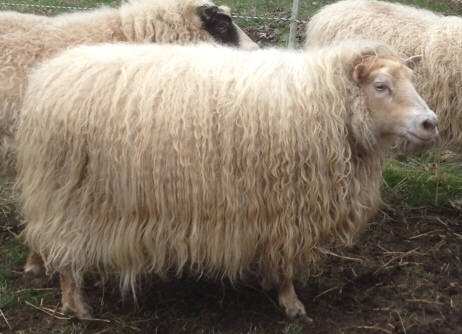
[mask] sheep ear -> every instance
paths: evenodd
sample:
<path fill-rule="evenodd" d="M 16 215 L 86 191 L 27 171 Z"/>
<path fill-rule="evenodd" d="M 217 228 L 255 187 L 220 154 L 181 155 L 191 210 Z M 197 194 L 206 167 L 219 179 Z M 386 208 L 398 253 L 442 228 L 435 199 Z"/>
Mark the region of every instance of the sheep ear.
<path fill-rule="evenodd" d="M 219 6 L 218 8 L 220 11 L 221 12 L 229 16 L 231 16 L 231 9 L 227 6 L 221 5 L 223 6 Z"/>
<path fill-rule="evenodd" d="M 359 64 L 355 66 L 353 73 L 353 80 L 358 84 L 359 84 L 365 81 L 369 74 L 369 71 L 365 64 Z"/>
<path fill-rule="evenodd" d="M 203 22 L 207 22 L 211 21 L 218 11 L 218 7 L 213 5 L 205 5 L 198 7 L 197 11 L 199 16 Z"/>
<path fill-rule="evenodd" d="M 405 65 L 411 69 L 414 70 L 417 65 L 422 61 L 423 57 L 422 55 L 417 55 L 415 56 L 409 57 L 409 58 L 405 60 Z"/>

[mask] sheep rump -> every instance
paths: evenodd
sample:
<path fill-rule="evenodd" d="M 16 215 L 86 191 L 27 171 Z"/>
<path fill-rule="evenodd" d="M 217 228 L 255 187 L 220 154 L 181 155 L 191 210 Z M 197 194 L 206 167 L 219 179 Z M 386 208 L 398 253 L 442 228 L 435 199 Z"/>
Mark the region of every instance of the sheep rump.
<path fill-rule="evenodd" d="M 405 5 L 372 0 L 345 0 L 324 7 L 311 19 L 307 27 L 307 33 L 306 46 L 325 45 L 333 41 L 358 36 L 365 38 L 373 38 L 383 41 L 397 50 L 403 58 L 417 54 L 423 54 L 423 62 L 415 70 L 417 91 L 438 116 L 438 126 L 442 145 L 462 153 L 462 122 L 460 111 L 462 107 L 462 77 L 461 73 L 462 63 L 462 18 L 453 16 L 443 16 L 424 9 L 420 9 Z"/>
<path fill-rule="evenodd" d="M 290 277 L 304 282 L 323 248 L 349 244 L 379 206 L 382 159 L 363 97 L 350 77 L 355 65 L 366 52 L 386 56 L 393 53 L 383 44 L 347 41 L 334 47 L 315 49 L 308 53 L 272 50 L 248 52 L 203 45 L 190 47 L 145 45 L 137 46 L 109 45 L 76 47 L 43 64 L 31 76 L 18 131 L 18 189 L 25 219 L 24 236 L 27 244 L 41 255 L 49 272 L 70 268 L 77 275 L 96 269 L 103 273 L 120 273 L 122 289 L 134 288 L 138 276 L 145 271 L 163 275 L 173 269 L 179 276 L 186 268 L 197 274 L 236 281 L 254 275 L 274 285 Z"/>
<path fill-rule="evenodd" d="M 26 33 L 20 30 L 6 34 L 0 35 L 0 157 L 3 158 L 3 168 L 11 168 L 14 161 L 14 139 L 19 111 L 26 84 L 26 77 L 29 70 L 40 61 L 49 57 L 68 47 L 80 44 L 94 44 L 117 41 L 128 42 L 151 42 L 183 44 L 202 41 L 213 41 L 212 37 L 205 29 L 197 11 L 199 7 L 210 4 L 207 0 L 140 0 L 127 3 L 118 8 L 101 8 L 86 12 L 81 12 L 59 15 L 52 18 L 46 18 L 39 16 L 27 16 L 29 20 L 37 19 L 37 23 Z M 21 14 L 14 14 L 10 12 L 0 17 L 0 28 L 3 25 L 11 27 L 11 20 L 17 19 L 26 22 Z"/>

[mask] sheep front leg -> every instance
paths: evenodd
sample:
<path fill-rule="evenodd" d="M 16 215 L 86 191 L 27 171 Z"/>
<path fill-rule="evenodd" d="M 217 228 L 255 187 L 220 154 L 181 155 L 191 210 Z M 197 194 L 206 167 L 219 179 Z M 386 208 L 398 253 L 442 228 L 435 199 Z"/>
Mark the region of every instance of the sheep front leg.
<path fill-rule="evenodd" d="M 44 266 L 43 261 L 40 255 L 37 253 L 31 250 L 29 253 L 24 269 L 24 273 L 27 274 L 31 274 L 36 275 L 40 274 L 43 270 Z"/>
<path fill-rule="evenodd" d="M 287 316 L 292 319 L 299 318 L 307 322 L 312 322 L 312 319 L 306 315 L 306 311 L 304 306 L 298 298 L 295 291 L 292 280 L 287 280 L 280 286 L 279 291 L 279 303 L 284 309 Z"/>
<path fill-rule="evenodd" d="M 91 318 L 91 308 L 84 302 L 84 298 L 82 293 L 78 284 L 75 280 L 70 269 L 68 269 L 60 273 L 60 281 L 62 297 L 62 313 L 71 313 L 75 314 L 77 318 L 83 319 L 87 319 Z"/>

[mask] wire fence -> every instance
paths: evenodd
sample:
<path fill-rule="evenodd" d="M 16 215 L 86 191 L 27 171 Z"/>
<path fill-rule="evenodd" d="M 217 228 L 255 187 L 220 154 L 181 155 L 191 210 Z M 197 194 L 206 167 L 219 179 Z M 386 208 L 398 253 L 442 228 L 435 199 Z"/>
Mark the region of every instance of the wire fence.
<path fill-rule="evenodd" d="M 76 10 L 74 11 L 83 10 L 89 10 L 93 8 L 82 7 L 76 6 L 60 6 L 48 5 L 36 4 L 20 3 L 0 2 L 0 6 L 9 7 L 21 7 L 40 8 L 53 9 L 57 9 L 71 11 Z"/>
<path fill-rule="evenodd" d="M 35 8 L 54 9 L 65 10 L 69 11 L 90 10 L 95 9 L 94 7 L 90 8 L 91 7 L 73 6 L 63 6 L 38 4 L 20 3 L 4 2 L 0 2 L 0 6 L 9 7 L 26 7 Z M 279 21 L 301 23 L 305 24 L 308 22 L 304 20 L 290 18 L 280 17 L 254 16 L 237 15 L 232 15 L 233 18 L 248 19 L 248 20 L 253 19 L 273 21 Z"/>
<path fill-rule="evenodd" d="M 294 47 L 294 42 L 297 29 L 297 24 L 305 24 L 308 22 L 297 18 L 298 6 L 298 0 L 293 0 L 292 15 L 291 17 L 279 17 L 259 16 L 239 15 L 241 14 L 232 15 L 232 17 L 236 19 L 266 21 L 278 22 L 282 22 L 290 24 L 290 29 L 288 43 L 288 47 Z M 25 8 L 44 9 L 48 9 L 64 11 L 83 11 L 95 9 L 90 7 L 76 6 L 52 5 L 41 4 L 37 4 L 18 2 L 0 2 L 0 10 L 4 8 Z"/>

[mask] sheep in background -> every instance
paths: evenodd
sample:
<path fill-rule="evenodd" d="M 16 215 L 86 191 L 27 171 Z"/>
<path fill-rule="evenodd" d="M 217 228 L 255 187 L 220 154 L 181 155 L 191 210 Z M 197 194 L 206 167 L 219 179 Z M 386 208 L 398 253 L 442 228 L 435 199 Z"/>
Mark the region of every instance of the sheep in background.
<path fill-rule="evenodd" d="M 40 61 L 55 54 L 59 51 L 78 44 L 94 44 L 115 41 L 173 43 L 183 44 L 192 42 L 211 41 L 251 49 L 259 48 L 233 23 L 228 7 L 218 7 L 205 0 L 143 0 L 126 3 L 119 8 L 101 8 L 89 11 L 66 14 L 46 19 L 37 15 L 37 20 L 43 19 L 43 23 L 37 23 L 34 28 L 26 33 L 19 31 L 15 33 L 0 34 L 0 155 L 3 159 L 0 167 L 9 168 L 14 162 L 14 139 L 17 117 L 26 84 L 26 76 L 29 69 Z M 0 32 L 3 26 L 9 26 L 10 14 L 22 21 L 23 15 L 9 13 L 0 14 Z"/>
<path fill-rule="evenodd" d="M 12 32 L 19 32 L 24 33 L 28 32 L 34 28 L 38 24 L 44 23 L 50 19 L 49 17 L 45 16 L 31 14 L 21 13 L 13 11 L 0 11 L 0 35 Z"/>
<path fill-rule="evenodd" d="M 369 0 L 345 0 L 324 7 L 315 15 L 311 19 L 307 27 L 307 36 L 306 45 L 324 45 L 338 39 L 349 38 L 353 36 L 378 39 L 392 46 L 403 56 L 422 54 L 424 60 L 422 65 L 416 71 L 416 89 L 438 116 L 441 142 L 446 147 L 458 152 L 462 152 L 462 25 L 462 18 L 453 16 L 444 16 L 425 10 L 399 4 Z"/>
<path fill-rule="evenodd" d="M 331 246 L 349 245 L 379 205 L 383 151 L 397 135 L 419 143 L 436 137 L 436 117 L 416 92 L 411 82 L 412 71 L 383 44 L 361 41 L 348 41 L 335 46 L 302 52 L 272 49 L 252 52 L 204 45 L 186 47 L 169 45 L 119 45 L 81 46 L 65 52 L 40 66 L 30 77 L 18 130 L 18 190 L 25 220 L 24 236 L 27 244 L 43 257 L 48 272 L 60 272 L 64 309 L 84 318 L 91 314 L 79 291 L 79 282 L 85 272 L 96 269 L 103 274 L 119 273 L 123 291 L 134 290 L 139 275 L 148 272 L 164 275 L 173 270 L 179 275 L 185 271 L 235 282 L 255 274 L 264 285 L 279 288 L 279 301 L 288 315 L 306 317 L 305 308 L 296 295 L 292 280 L 304 281 L 323 250 Z M 406 63 L 412 64 L 419 58 L 410 58 Z"/>

